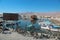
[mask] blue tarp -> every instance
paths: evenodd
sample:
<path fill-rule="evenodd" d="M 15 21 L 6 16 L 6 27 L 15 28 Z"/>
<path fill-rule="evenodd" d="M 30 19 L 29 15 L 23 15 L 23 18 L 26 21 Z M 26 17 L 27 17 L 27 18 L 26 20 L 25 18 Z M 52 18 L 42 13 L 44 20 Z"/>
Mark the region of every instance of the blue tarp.
<path fill-rule="evenodd" d="M 32 24 L 30 20 L 20 20 L 19 19 L 18 24 L 21 28 L 25 29 L 25 27 L 28 27 L 33 26 L 38 29 L 39 27 L 40 29 L 40 26 L 37 21 L 35 24 Z"/>

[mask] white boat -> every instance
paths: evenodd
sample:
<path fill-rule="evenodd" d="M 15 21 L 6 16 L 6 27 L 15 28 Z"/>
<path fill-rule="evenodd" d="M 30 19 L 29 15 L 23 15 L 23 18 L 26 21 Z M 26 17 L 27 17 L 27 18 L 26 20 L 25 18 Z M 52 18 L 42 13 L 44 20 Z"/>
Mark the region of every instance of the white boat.
<path fill-rule="evenodd" d="M 45 31 L 46 30 L 55 31 L 53 32 L 57 31 L 55 32 L 60 32 L 60 29 L 57 28 L 60 28 L 60 26 L 55 26 L 57 25 L 47 22 L 49 23 L 43 22 L 39 22 L 39 25 L 41 25 L 41 29 Z"/>
<path fill-rule="evenodd" d="M 53 31 L 60 32 L 60 29 L 54 28 L 51 26 L 45 25 L 47 26 L 41 26 L 41 30 L 42 29 Z"/>
<path fill-rule="evenodd" d="M 41 26 L 41 29 L 45 29 L 49 30 L 49 27 L 47 26 Z"/>

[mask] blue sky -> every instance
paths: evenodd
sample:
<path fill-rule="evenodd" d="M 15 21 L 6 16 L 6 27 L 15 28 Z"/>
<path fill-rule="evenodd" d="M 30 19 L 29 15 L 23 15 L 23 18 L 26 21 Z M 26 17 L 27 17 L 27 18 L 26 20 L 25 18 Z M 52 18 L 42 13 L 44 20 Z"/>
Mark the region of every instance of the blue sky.
<path fill-rule="evenodd" d="M 60 0 L 0 0 L 0 13 L 7 12 L 19 12 L 17 13 L 22 12 L 59 12 L 60 10 Z"/>

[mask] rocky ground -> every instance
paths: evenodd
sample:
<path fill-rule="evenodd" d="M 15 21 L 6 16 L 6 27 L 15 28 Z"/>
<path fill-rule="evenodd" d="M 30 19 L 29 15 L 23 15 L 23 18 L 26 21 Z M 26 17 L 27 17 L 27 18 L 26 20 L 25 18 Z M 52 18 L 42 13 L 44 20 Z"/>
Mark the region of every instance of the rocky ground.
<path fill-rule="evenodd" d="M 45 39 L 47 38 L 40 39 L 36 39 L 32 37 L 24 36 L 20 34 L 17 33 L 17 32 L 13 32 L 10 34 L 4 34 L 0 33 L 0 40 L 56 40 L 52 38 L 53 39 Z"/>

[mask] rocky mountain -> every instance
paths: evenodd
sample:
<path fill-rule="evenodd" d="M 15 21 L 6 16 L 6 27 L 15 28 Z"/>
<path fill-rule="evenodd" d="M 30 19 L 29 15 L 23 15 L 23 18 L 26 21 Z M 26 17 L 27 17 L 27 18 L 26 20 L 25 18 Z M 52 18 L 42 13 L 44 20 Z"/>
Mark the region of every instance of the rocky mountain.
<path fill-rule="evenodd" d="M 56 16 L 60 17 L 60 12 L 49 12 L 45 13 L 37 12 L 26 12 L 24 13 L 19 13 L 19 15 L 33 15 L 44 16 Z M 3 14 L 0 14 L 0 16 L 3 16 Z"/>
<path fill-rule="evenodd" d="M 43 13 L 31 12 L 28 12 L 24 13 L 18 13 L 21 15 L 33 15 L 44 16 L 60 16 L 60 12 L 53 12 Z"/>

